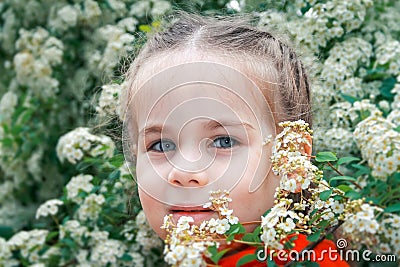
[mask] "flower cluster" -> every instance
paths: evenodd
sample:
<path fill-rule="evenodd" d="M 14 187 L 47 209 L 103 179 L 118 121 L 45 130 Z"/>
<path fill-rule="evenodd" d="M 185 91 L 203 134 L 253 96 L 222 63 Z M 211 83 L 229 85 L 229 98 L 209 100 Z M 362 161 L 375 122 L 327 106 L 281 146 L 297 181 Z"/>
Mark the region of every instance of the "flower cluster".
<path fill-rule="evenodd" d="M 351 205 L 347 208 L 351 210 L 351 215 L 348 216 L 342 228 L 342 233 L 343 237 L 346 237 L 346 240 L 350 240 L 350 247 L 357 249 L 362 249 L 363 246 L 367 246 L 368 248 L 376 253 L 384 253 L 382 254 L 393 253 L 396 255 L 400 255 L 400 216 L 390 213 L 384 213 L 383 209 L 378 207 L 367 204 L 363 204 L 354 202 L 352 204 L 356 203 L 356 205 Z M 376 218 L 383 217 L 379 220 Z"/>
<path fill-rule="evenodd" d="M 90 133 L 90 128 L 80 127 L 62 136 L 59 140 L 56 148 L 58 157 L 62 162 L 66 160 L 73 164 L 75 164 L 80 161 L 86 156 L 97 157 L 101 156 L 107 158 L 113 155 L 115 146 L 112 140 L 108 137 L 104 135 L 97 136 Z"/>
<path fill-rule="evenodd" d="M 43 245 L 45 243 L 46 237 L 49 232 L 46 230 L 33 230 L 29 231 L 22 231 L 16 234 L 7 241 L 8 245 L 11 250 L 19 250 L 22 258 L 23 258 L 30 262 L 37 262 L 39 258 L 40 249 Z"/>
<path fill-rule="evenodd" d="M 372 175 L 377 178 L 384 179 L 388 176 L 400 170 L 400 133 L 395 130 L 396 126 L 388 120 L 382 117 L 377 117 L 369 117 L 358 124 L 354 132 L 354 136 L 358 146 L 359 147 L 364 158 L 368 160 L 368 164 L 372 167 Z"/>
<path fill-rule="evenodd" d="M 78 216 L 81 221 L 85 221 L 89 219 L 94 221 L 97 219 L 100 212 L 103 204 L 105 203 L 105 199 L 103 195 L 101 194 L 91 194 L 85 198 L 83 203 L 80 206 L 78 212 Z"/>
<path fill-rule="evenodd" d="M 20 85 L 29 87 L 37 95 L 45 98 L 54 97 L 58 90 L 59 81 L 52 76 L 53 72 L 51 67 L 59 65 L 62 61 L 63 51 L 63 43 L 58 39 L 50 35 L 46 29 L 39 27 L 39 28 L 29 31 L 21 29 L 19 33 L 20 37 L 16 43 L 16 47 L 20 52 L 15 55 L 13 62 L 15 66 L 16 74 L 16 80 Z"/>
<path fill-rule="evenodd" d="M 101 94 L 99 98 L 98 105 L 96 108 L 96 110 L 100 116 L 111 116 L 116 115 L 120 116 L 121 113 L 119 109 L 118 102 L 119 96 L 126 86 L 126 83 L 122 83 L 121 85 L 117 84 L 102 85 L 102 89 Z"/>
<path fill-rule="evenodd" d="M 90 193 L 94 187 L 92 183 L 91 182 L 93 178 L 93 176 L 89 175 L 83 175 L 81 174 L 79 175 L 71 178 L 69 182 L 66 186 L 67 194 L 67 199 L 68 199 L 78 204 L 82 203 L 82 197 L 78 194 L 82 192 Z"/>
<path fill-rule="evenodd" d="M 238 218 L 232 215 L 233 211 L 228 209 L 228 203 L 232 201 L 228 196 L 230 194 L 226 191 L 210 192 L 210 202 L 206 203 L 203 207 L 215 211 L 218 215 L 218 219 L 212 218 L 208 221 L 204 221 L 199 225 L 195 225 L 193 217 L 181 216 L 176 223 L 172 219 L 172 215 L 165 216 L 162 228 L 167 231 L 167 237 L 165 240 L 164 258 L 167 263 L 176 266 L 204 266 L 206 263 L 202 256 L 203 255 L 210 257 L 211 256 L 207 249 L 209 247 L 214 247 L 219 248 L 219 243 L 215 240 L 225 239 L 224 234 L 234 225 L 238 223 Z"/>
<path fill-rule="evenodd" d="M 281 175 L 280 188 L 293 193 L 309 188 L 311 182 L 321 175 L 319 169 L 310 162 L 309 157 L 305 152 L 305 147 L 311 148 L 311 135 L 312 131 L 309 128 L 308 124 L 303 121 L 299 121 L 295 122 L 288 122 L 280 123 L 280 126 L 284 129 L 275 137 L 275 144 L 273 148 L 271 160 L 273 165 L 272 169 L 276 175 Z"/>
<path fill-rule="evenodd" d="M 59 205 L 60 206 L 64 204 L 63 203 L 61 200 L 55 199 L 51 199 L 42 204 L 37 210 L 36 213 L 36 219 L 38 219 L 40 217 L 46 217 L 49 215 L 53 215 L 57 214 Z"/>
<path fill-rule="evenodd" d="M 386 240 L 388 250 L 397 253 L 399 249 L 397 242 L 397 235 L 389 236 L 383 231 L 385 222 L 398 220 L 398 216 L 393 214 L 385 215 L 389 218 L 380 222 L 378 214 L 383 212 L 381 208 L 364 203 L 365 199 L 352 200 L 346 197 L 344 192 L 338 188 L 332 186 L 322 178 L 322 172 L 310 162 L 306 164 L 303 163 L 309 157 L 300 153 L 302 145 L 307 142 L 304 136 L 310 133 L 308 125 L 302 121 L 279 123 L 284 129 L 276 138 L 276 147 L 272 156 L 273 168 L 281 176 L 283 181 L 277 189 L 275 204 L 267 214 L 262 217 L 262 232 L 261 239 L 265 244 L 265 248 L 278 250 L 292 247 L 291 241 L 283 242 L 281 240 L 289 240 L 291 235 L 300 233 L 307 234 L 319 234 L 331 231 L 335 226 L 339 226 L 343 223 L 343 234 L 354 242 L 354 248 L 360 249 L 361 245 L 367 245 L 376 252 L 382 251 L 373 246 L 377 244 L 377 239 Z M 323 154 L 318 157 L 317 153 L 316 161 L 324 161 Z M 304 161 L 297 159 L 304 156 Z M 300 174 L 303 180 L 297 178 Z M 392 228 L 397 229 L 397 225 Z"/>
<path fill-rule="evenodd" d="M 138 230 L 136 234 L 136 238 L 135 241 L 140 245 L 141 245 L 143 250 L 147 252 L 149 252 L 152 248 L 157 247 L 161 247 L 162 245 L 162 241 L 157 235 L 151 228 L 147 221 L 147 220 L 143 211 L 140 211 L 136 217 L 135 220 L 135 225 Z M 125 231 L 125 234 L 131 235 L 131 231 Z M 126 238 L 129 239 L 129 237 Z"/>

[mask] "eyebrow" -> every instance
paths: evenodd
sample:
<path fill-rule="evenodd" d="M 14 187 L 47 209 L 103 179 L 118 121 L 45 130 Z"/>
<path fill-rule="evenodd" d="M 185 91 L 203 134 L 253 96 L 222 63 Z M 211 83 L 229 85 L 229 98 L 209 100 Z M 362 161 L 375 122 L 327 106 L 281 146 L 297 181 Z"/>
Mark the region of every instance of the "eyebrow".
<path fill-rule="evenodd" d="M 148 135 L 149 134 L 160 134 L 162 131 L 163 127 L 158 125 L 150 125 L 146 127 L 139 131 L 139 135 L 144 136 Z"/>
<path fill-rule="evenodd" d="M 250 123 L 245 122 L 227 121 L 223 122 L 213 121 L 209 121 L 211 122 L 207 122 L 204 126 L 205 129 L 211 130 L 215 130 L 219 128 L 232 127 L 239 126 L 243 126 L 248 129 L 252 130 L 256 130 L 255 129 Z M 145 136 L 149 134 L 159 134 L 163 131 L 163 127 L 159 125 L 150 125 L 146 127 L 139 131 L 139 135 L 144 136 Z"/>
<path fill-rule="evenodd" d="M 230 127 L 239 126 L 243 126 L 246 128 L 254 130 L 256 129 L 249 123 L 243 121 L 239 122 L 235 121 L 224 121 L 220 122 L 216 121 L 209 121 L 205 126 L 205 128 L 210 130 L 214 130 L 218 128 Z"/>

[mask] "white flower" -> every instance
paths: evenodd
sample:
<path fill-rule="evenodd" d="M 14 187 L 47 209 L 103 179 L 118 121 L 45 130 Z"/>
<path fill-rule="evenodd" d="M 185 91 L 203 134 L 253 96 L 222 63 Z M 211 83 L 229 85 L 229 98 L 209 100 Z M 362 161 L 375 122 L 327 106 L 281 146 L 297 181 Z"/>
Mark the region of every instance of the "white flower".
<path fill-rule="evenodd" d="M 291 218 L 286 218 L 285 222 L 280 223 L 280 224 L 277 226 L 281 229 L 286 232 L 290 232 L 291 231 L 295 228 L 295 224 Z"/>
<path fill-rule="evenodd" d="M 104 196 L 102 195 L 95 194 L 91 194 L 85 198 L 83 203 L 81 205 L 78 210 L 78 216 L 80 220 L 84 221 L 88 219 L 95 220 L 97 219 L 99 214 L 101 210 L 101 206 L 104 204 L 105 200 Z"/>
<path fill-rule="evenodd" d="M 64 205 L 62 204 L 64 203 L 60 200 L 56 199 L 51 199 L 53 200 L 49 200 L 42 204 L 37 210 L 36 215 L 36 219 L 38 219 L 40 217 L 45 217 L 49 215 L 55 215 L 58 211 L 58 206 Z"/>
<path fill-rule="evenodd" d="M 285 183 L 283 189 L 294 193 L 295 192 L 297 187 L 296 180 L 292 179 L 288 179 Z"/>
<path fill-rule="evenodd" d="M 368 222 L 367 221 L 366 228 L 365 226 L 367 232 L 374 234 L 376 233 L 379 227 L 379 225 L 377 221 L 376 220 L 372 220 Z"/>
<path fill-rule="evenodd" d="M 173 251 L 175 254 L 176 260 L 180 261 L 181 260 L 182 260 L 186 253 L 186 248 L 184 246 L 180 245 L 176 246 L 173 250 Z"/>
<path fill-rule="evenodd" d="M 212 206 L 212 202 L 208 202 L 204 204 L 203 207 L 204 208 L 210 208 Z"/>
<path fill-rule="evenodd" d="M 261 234 L 261 239 L 264 243 L 268 244 L 275 240 L 276 232 L 274 228 L 270 228 L 265 231 L 265 228 L 262 235 Z"/>
<path fill-rule="evenodd" d="M 78 18 L 78 11 L 73 7 L 74 6 L 66 5 L 57 12 L 58 17 L 66 24 L 71 27 L 75 26 L 77 22 Z"/>
<path fill-rule="evenodd" d="M 92 183 L 91 182 L 94 176 L 81 174 L 79 175 L 71 178 L 71 179 L 66 186 L 67 192 L 67 198 L 72 201 L 79 204 L 82 200 L 78 195 L 81 191 L 88 193 L 90 193 L 94 187 Z"/>
<path fill-rule="evenodd" d="M 229 223 L 233 225 L 238 223 L 239 222 L 239 218 L 235 216 L 231 215 L 230 214 L 227 218 L 229 222 Z"/>
<path fill-rule="evenodd" d="M 224 234 L 225 232 L 229 230 L 230 226 L 228 220 L 226 219 L 218 219 L 217 221 L 217 225 L 215 229 L 216 233 L 220 234 Z"/>
<path fill-rule="evenodd" d="M 275 215 L 276 216 L 270 216 L 271 212 L 266 216 L 265 217 L 261 216 L 262 221 L 261 226 L 261 227 L 272 228 L 277 224 L 279 220 L 279 216 Z"/>
<path fill-rule="evenodd" d="M 180 266 L 185 267 L 199 267 L 204 265 L 204 263 L 201 259 L 201 257 L 196 257 L 198 258 L 185 258 L 182 262 Z"/>
<path fill-rule="evenodd" d="M 109 137 L 102 135 L 97 136 L 90 133 L 90 128 L 79 127 L 62 136 L 59 140 L 56 149 L 58 157 L 62 163 L 66 158 L 70 163 L 75 164 L 82 159 L 84 155 L 88 155 L 94 157 L 103 156 L 101 157 L 107 158 L 112 157 L 114 152 L 115 145 Z"/>
<path fill-rule="evenodd" d="M 333 213 L 334 211 L 336 214 L 340 214 L 342 213 L 344 209 L 344 205 L 340 203 L 337 201 L 336 200 L 332 206 Z"/>
<path fill-rule="evenodd" d="M 228 208 L 222 207 L 221 206 L 220 211 L 221 215 L 226 216 L 228 216 L 232 214 L 233 212 L 233 210 L 229 210 Z"/>
<path fill-rule="evenodd" d="M 194 221 L 194 219 L 192 217 L 188 216 L 181 216 L 178 220 L 177 227 L 177 231 L 178 233 L 182 231 L 190 229 L 190 223 L 193 223 Z"/>

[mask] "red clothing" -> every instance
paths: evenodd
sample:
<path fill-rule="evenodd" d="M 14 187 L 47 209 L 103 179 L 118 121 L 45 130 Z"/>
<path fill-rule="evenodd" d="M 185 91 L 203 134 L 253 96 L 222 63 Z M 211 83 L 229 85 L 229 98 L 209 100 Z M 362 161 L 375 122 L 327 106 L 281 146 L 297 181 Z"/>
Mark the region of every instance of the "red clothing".
<path fill-rule="evenodd" d="M 331 241 L 326 239 L 321 242 L 313 249 L 315 252 L 315 258 L 318 264 L 322 267 L 350 267 L 345 261 L 341 259 L 335 244 Z M 256 250 L 255 246 L 247 248 L 247 249 L 221 259 L 218 265 L 222 267 L 235 267 L 240 258 L 246 255 L 254 254 Z M 293 250 L 300 251 L 304 249 L 310 242 L 306 240 L 307 236 L 299 234 L 297 239 L 292 241 L 296 244 Z M 248 263 L 241 266 L 242 267 L 257 267 L 266 266 L 266 262 L 260 262 L 256 260 Z M 279 261 L 278 259 L 274 259 L 278 266 L 283 266 L 289 261 Z M 331 251 L 330 256 L 327 251 Z"/>

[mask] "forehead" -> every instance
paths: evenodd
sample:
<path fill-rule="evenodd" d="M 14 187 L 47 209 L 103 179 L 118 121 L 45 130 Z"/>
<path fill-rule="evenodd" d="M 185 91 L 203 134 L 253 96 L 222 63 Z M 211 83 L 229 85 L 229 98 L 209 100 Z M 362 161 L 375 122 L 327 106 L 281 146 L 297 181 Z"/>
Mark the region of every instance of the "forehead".
<path fill-rule="evenodd" d="M 129 117 L 134 120 L 135 128 L 139 128 L 151 118 L 170 116 L 172 111 L 177 114 L 180 112 L 185 114 L 187 119 L 192 116 L 219 118 L 232 117 L 247 119 L 252 118 L 261 121 L 269 121 L 273 122 L 273 118 L 267 95 L 272 94 L 263 88 L 263 93 L 255 82 L 249 78 L 248 71 L 238 60 L 220 54 L 186 49 L 182 51 L 164 53 L 151 58 L 142 64 L 135 75 L 135 79 L 130 92 Z"/>

